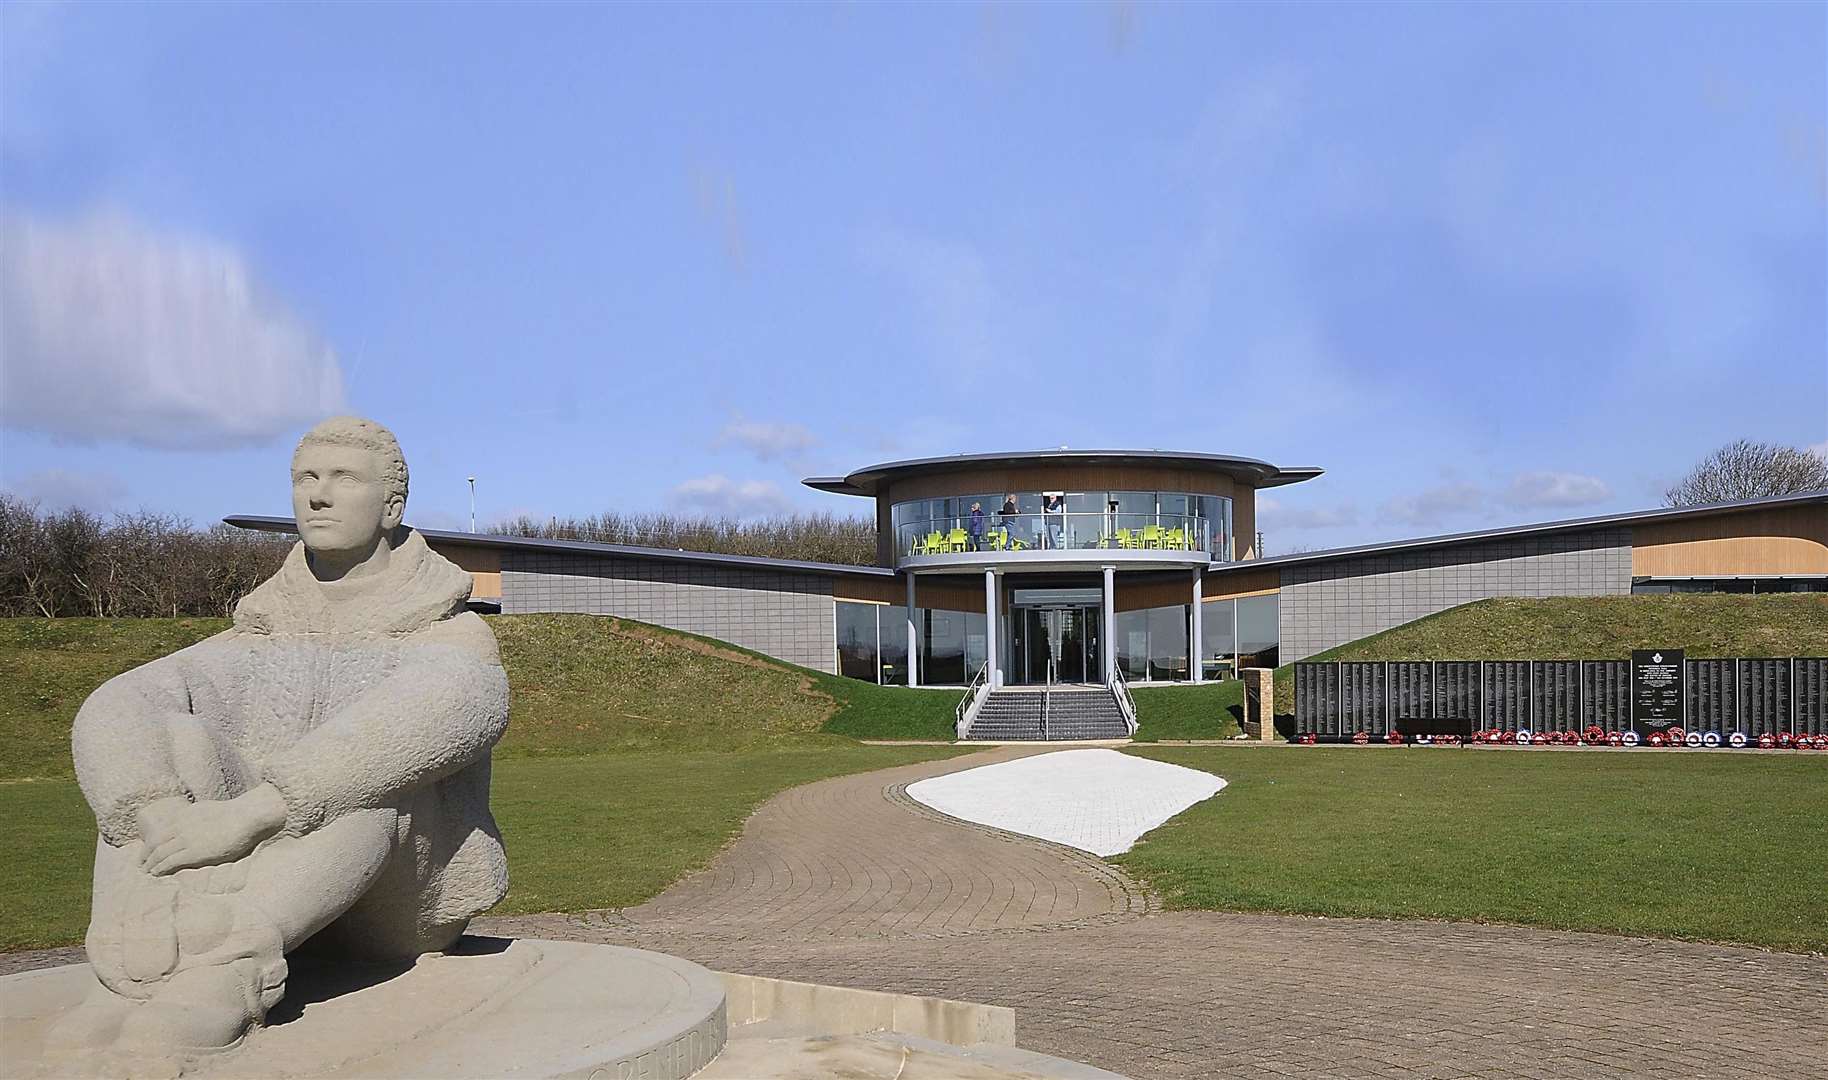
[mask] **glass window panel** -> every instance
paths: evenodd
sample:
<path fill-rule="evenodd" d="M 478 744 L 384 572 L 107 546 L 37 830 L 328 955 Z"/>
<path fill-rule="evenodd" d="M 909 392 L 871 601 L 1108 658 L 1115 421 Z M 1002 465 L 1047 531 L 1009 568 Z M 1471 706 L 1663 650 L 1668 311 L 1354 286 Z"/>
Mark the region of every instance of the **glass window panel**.
<path fill-rule="evenodd" d="M 882 675 L 881 681 L 888 685 L 908 685 L 907 650 L 906 605 L 895 605 L 879 607 L 880 631 L 880 660 Z"/>
<path fill-rule="evenodd" d="M 958 685 L 966 682 L 964 649 L 966 632 L 965 613 L 922 608 L 920 624 L 923 630 L 921 637 L 921 682 L 930 685 Z"/>
<path fill-rule="evenodd" d="M 1279 640 L 1279 610 L 1277 594 L 1240 598 L 1237 603 L 1240 667 L 1277 667 L 1277 647 Z"/>
<path fill-rule="evenodd" d="M 1235 600 L 1221 600 L 1202 603 L 1202 640 L 1203 678 L 1235 677 L 1234 662 L 1236 653 L 1234 634 Z"/>
<path fill-rule="evenodd" d="M 1136 532 L 1155 521 L 1155 494 L 1151 492 L 1119 492 L 1111 492 L 1111 500 L 1118 503 L 1116 527 Z"/>
<path fill-rule="evenodd" d="M 876 683 L 878 677 L 877 622 L 877 605 L 839 600 L 836 604 L 836 633 L 839 673 L 844 676 Z"/>
<path fill-rule="evenodd" d="M 974 677 L 987 660 L 986 630 L 987 620 L 983 613 L 965 613 L 965 663 L 967 679 Z"/>
<path fill-rule="evenodd" d="M 1148 678 L 1149 636 L 1148 611 L 1139 611 L 1119 612 L 1115 614 L 1116 633 L 1114 639 L 1117 649 L 1117 661 L 1127 679 L 1140 680 Z"/>
<path fill-rule="evenodd" d="M 1188 649 L 1188 605 L 1174 605 L 1149 609 L 1148 613 L 1149 663 L 1150 678 L 1159 681 L 1183 681 L 1189 678 Z"/>

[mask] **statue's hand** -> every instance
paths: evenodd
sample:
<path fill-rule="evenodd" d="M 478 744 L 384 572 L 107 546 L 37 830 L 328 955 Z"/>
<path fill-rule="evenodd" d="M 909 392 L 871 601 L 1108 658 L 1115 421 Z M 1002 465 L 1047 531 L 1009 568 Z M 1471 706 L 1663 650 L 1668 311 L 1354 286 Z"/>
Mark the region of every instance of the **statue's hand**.
<path fill-rule="evenodd" d="M 285 825 L 284 799 L 269 785 L 263 785 L 233 800 L 190 803 L 169 799 L 150 804 L 139 812 L 139 821 L 144 850 L 140 864 L 149 874 L 162 875 L 185 869 L 237 861 Z"/>

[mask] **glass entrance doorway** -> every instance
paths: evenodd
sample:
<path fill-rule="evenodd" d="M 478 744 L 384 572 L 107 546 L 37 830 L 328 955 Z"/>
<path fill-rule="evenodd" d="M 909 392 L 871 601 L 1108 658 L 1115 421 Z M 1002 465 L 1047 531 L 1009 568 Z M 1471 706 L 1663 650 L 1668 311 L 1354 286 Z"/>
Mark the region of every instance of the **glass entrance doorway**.
<path fill-rule="evenodd" d="M 1049 660 L 1053 662 L 1055 683 L 1102 682 L 1100 611 L 1098 605 L 1016 605 L 1011 608 L 1011 661 L 1009 667 L 1012 683 L 1041 684 L 1047 681 Z"/>

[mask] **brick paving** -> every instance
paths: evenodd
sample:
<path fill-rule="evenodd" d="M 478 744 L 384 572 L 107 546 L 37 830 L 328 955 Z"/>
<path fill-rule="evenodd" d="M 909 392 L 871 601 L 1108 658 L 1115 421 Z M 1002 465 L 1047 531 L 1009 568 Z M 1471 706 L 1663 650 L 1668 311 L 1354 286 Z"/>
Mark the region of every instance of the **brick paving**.
<path fill-rule="evenodd" d="M 1828 958 L 1689 943 L 1477 925 L 1162 912 L 1116 869 L 1084 853 L 955 821 L 912 802 L 901 789 L 917 779 L 1044 749 L 1006 748 L 985 754 L 823 781 L 782 793 L 756 812 L 739 840 L 709 867 L 646 904 L 626 911 L 477 919 L 475 932 L 601 941 L 658 949 L 720 969 L 850 986 L 960 998 L 1014 1007 L 1020 1045 L 1138 1077 L 1669 1078 L 1828 1078 Z M 70 959 L 63 950 L 0 958 L 0 972 Z"/>

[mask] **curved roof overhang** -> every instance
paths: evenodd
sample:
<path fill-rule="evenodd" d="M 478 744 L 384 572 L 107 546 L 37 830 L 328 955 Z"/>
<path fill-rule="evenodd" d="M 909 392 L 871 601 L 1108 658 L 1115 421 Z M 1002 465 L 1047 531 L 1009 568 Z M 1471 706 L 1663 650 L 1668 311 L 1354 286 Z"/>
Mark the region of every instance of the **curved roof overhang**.
<path fill-rule="evenodd" d="M 1324 470 L 1314 467 L 1278 467 L 1257 459 L 1224 455 L 1152 450 L 1059 450 L 966 454 L 906 460 L 869 466 L 842 477 L 808 477 L 802 483 L 817 490 L 846 495 L 875 496 L 883 486 L 912 477 L 975 469 L 1056 464 L 1146 466 L 1189 469 L 1216 472 L 1254 488 L 1278 487 L 1318 477 Z"/>

